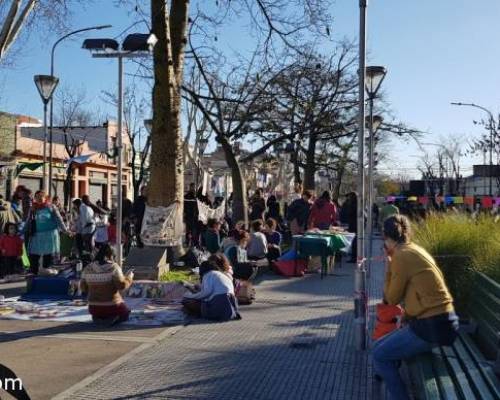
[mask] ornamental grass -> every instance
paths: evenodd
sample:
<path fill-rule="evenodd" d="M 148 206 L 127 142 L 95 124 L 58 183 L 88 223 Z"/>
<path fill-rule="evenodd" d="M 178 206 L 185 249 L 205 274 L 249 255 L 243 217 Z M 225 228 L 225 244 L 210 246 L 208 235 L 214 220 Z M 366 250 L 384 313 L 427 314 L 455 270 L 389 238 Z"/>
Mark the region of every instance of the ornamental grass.
<path fill-rule="evenodd" d="M 413 225 L 414 235 L 414 241 L 426 249 L 435 259 L 444 274 L 447 284 L 454 298 L 457 310 L 466 310 L 468 299 L 471 293 L 475 272 L 482 272 L 500 284 L 500 223 L 490 216 L 486 215 L 474 219 L 464 214 L 448 214 L 431 214 L 424 220 Z"/>

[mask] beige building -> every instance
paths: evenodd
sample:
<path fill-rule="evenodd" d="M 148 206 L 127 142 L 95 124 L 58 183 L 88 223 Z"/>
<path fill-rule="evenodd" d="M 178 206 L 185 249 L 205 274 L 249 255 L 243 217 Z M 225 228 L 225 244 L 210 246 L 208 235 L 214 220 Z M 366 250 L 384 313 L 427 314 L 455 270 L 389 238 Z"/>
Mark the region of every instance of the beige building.
<path fill-rule="evenodd" d="M 117 127 L 115 122 L 109 121 L 102 126 L 84 127 L 53 128 L 53 178 L 52 193 L 64 198 L 64 182 L 67 176 L 69 154 L 68 150 L 74 151 L 76 160 L 71 165 L 73 175 L 70 181 L 70 189 L 69 198 L 76 198 L 88 194 L 93 202 L 100 200 L 106 205 L 111 206 L 115 203 L 117 190 L 117 158 L 113 151 L 117 136 Z M 0 118 L 0 140 L 7 145 L 0 146 L 0 193 L 8 197 L 17 185 L 23 185 L 34 191 L 41 189 L 43 177 L 42 167 L 32 170 L 25 168 L 19 172 L 20 167 L 43 161 L 43 147 L 44 131 L 39 121 L 33 118 L 23 116 L 1 113 Z M 123 189 L 129 198 L 132 196 L 132 185 L 129 164 L 132 160 L 130 143 L 127 135 L 123 135 L 124 157 Z"/>

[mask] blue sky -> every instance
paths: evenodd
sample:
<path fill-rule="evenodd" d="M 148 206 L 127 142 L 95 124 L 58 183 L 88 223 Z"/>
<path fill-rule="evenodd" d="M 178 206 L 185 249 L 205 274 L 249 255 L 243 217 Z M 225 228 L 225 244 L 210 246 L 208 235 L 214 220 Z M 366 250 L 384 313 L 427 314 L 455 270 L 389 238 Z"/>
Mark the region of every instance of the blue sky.
<path fill-rule="evenodd" d="M 412 126 L 430 132 L 426 142 L 439 142 L 441 137 L 460 137 L 464 142 L 481 134 L 481 128 L 473 125 L 472 120 L 484 116 L 479 110 L 450 106 L 450 101 L 476 102 L 496 112 L 500 111 L 500 97 L 497 93 L 500 83 L 499 67 L 500 63 L 498 20 L 500 13 L 500 0 L 413 0 L 369 0 L 368 35 L 369 64 L 387 66 L 388 74 L 384 84 L 384 90 L 396 118 Z M 34 35 L 23 46 L 15 68 L 3 69 L 0 79 L 0 110 L 42 116 L 42 108 L 32 78 L 36 73 L 48 73 L 50 44 L 54 38 L 41 40 Z M 62 84 L 76 88 L 84 87 L 92 109 L 100 105 L 100 90 L 114 90 L 116 83 L 116 62 L 92 59 L 81 47 L 82 38 L 62 44 L 57 53 L 56 74 L 60 77 Z M 113 24 L 113 28 L 100 34 L 114 36 L 130 25 L 132 20 L 126 11 L 115 8 L 110 0 L 95 0 L 95 6 L 78 13 L 72 24 L 75 28 L 98 24 Z M 349 37 L 354 39 L 358 32 L 358 0 L 337 0 L 330 13 L 335 17 L 332 33 L 335 38 Z M 384 168 L 397 168 L 412 173 L 420 153 L 416 145 L 393 142 L 394 157 Z M 146 30 L 146 26 L 138 26 L 136 30 Z"/>

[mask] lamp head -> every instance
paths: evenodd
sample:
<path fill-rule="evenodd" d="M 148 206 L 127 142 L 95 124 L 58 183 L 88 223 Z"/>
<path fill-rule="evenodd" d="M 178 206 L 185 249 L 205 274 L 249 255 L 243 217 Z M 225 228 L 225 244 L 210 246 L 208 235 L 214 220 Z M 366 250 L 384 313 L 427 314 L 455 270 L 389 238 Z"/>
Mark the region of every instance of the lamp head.
<path fill-rule="evenodd" d="M 82 48 L 90 51 L 99 52 L 104 52 L 119 51 L 119 45 L 117 41 L 113 39 L 101 38 L 96 38 L 94 39 L 86 39 L 83 43 Z"/>
<path fill-rule="evenodd" d="M 367 66 L 366 69 L 366 84 L 365 86 L 367 93 L 370 98 L 375 98 L 383 80 L 384 80 L 387 72 L 385 67 L 381 66 Z"/>
<path fill-rule="evenodd" d="M 152 51 L 158 40 L 154 34 L 146 34 L 134 33 L 136 34 L 131 34 L 126 37 L 121 48 L 125 51 L 131 52 L 135 52 L 139 51 L 148 52 Z"/>
<path fill-rule="evenodd" d="M 151 134 L 153 126 L 153 120 L 151 119 L 145 119 L 144 121 L 144 125 L 149 135 L 150 134 Z"/>
<path fill-rule="evenodd" d="M 34 81 L 44 104 L 47 104 L 50 100 L 59 81 L 59 78 L 49 75 L 34 75 Z"/>

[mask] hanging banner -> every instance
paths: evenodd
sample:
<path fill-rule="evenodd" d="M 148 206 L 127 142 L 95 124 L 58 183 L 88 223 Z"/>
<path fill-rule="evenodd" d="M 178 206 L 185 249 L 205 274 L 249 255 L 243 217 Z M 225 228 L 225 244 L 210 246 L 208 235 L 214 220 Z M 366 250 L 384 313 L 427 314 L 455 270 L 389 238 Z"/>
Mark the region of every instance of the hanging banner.
<path fill-rule="evenodd" d="M 483 197 L 481 203 L 484 208 L 492 208 L 493 206 L 493 198 L 488 196 L 487 197 Z"/>
<path fill-rule="evenodd" d="M 77 157 L 73 157 L 65 161 L 65 162 L 67 165 L 67 167 L 65 168 L 69 169 L 72 163 L 82 164 L 85 163 L 93 156 L 98 153 L 91 153 L 91 154 L 76 156 Z"/>
<path fill-rule="evenodd" d="M 453 198 L 453 203 L 456 204 L 464 204 L 464 198 L 461 196 L 456 196 L 454 197 Z"/>
<path fill-rule="evenodd" d="M 473 196 L 465 196 L 464 199 L 464 203 L 465 205 L 469 205 L 473 206 L 475 202 Z"/>
<path fill-rule="evenodd" d="M 415 202 L 417 201 L 417 197 L 415 196 L 409 196 L 407 200 L 410 201 Z"/>
<path fill-rule="evenodd" d="M 500 197 L 496 197 L 495 200 L 495 206 L 500 207 Z"/>
<path fill-rule="evenodd" d="M 422 196 L 418 198 L 418 200 L 419 204 L 423 205 L 427 205 L 429 201 L 428 197 L 426 196 Z"/>
<path fill-rule="evenodd" d="M 213 219 L 222 220 L 225 216 L 225 203 L 221 204 L 218 208 L 214 209 L 211 208 L 207 205 L 197 200 L 198 208 L 199 220 L 206 225 L 209 219 Z"/>
<path fill-rule="evenodd" d="M 178 203 L 176 203 L 166 207 L 152 207 L 146 206 L 141 233 L 141 238 L 144 243 L 149 246 L 157 247 L 176 246 L 182 244 L 183 229 L 182 216 L 179 211 Z"/>
<path fill-rule="evenodd" d="M 14 176 L 17 177 L 23 170 L 27 169 L 31 171 L 34 171 L 39 168 L 43 166 L 44 163 L 42 162 L 36 162 L 32 163 L 19 163 L 16 168 Z"/>

